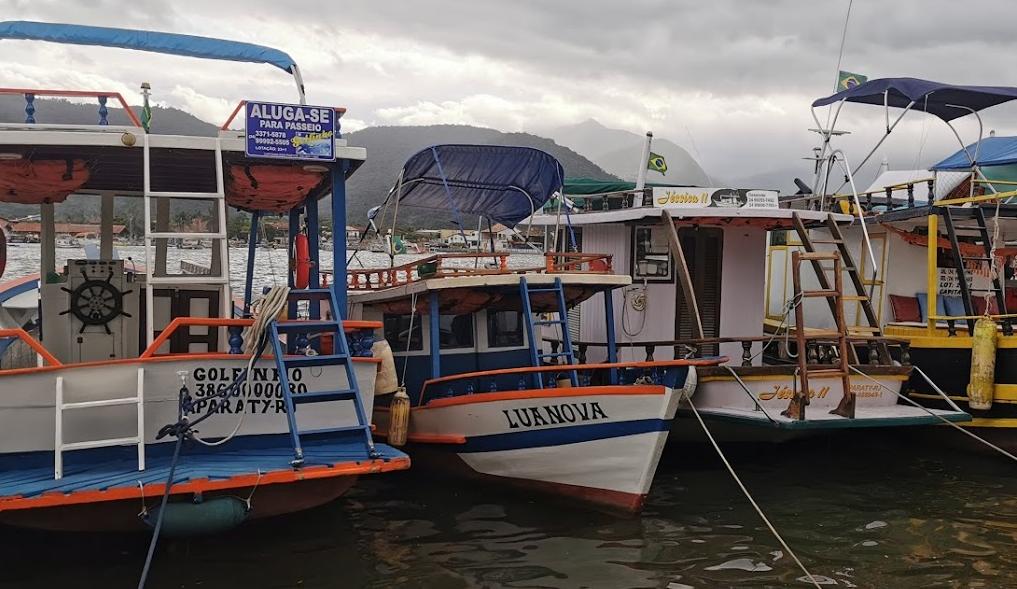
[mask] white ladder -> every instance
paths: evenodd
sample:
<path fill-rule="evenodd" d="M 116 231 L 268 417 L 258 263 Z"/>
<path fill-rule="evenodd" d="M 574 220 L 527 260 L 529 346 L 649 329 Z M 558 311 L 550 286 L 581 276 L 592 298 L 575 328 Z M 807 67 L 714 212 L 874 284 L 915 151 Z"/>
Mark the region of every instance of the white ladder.
<path fill-rule="evenodd" d="M 229 260 L 222 146 L 221 137 L 209 138 L 214 144 L 216 184 L 216 192 L 175 192 L 153 191 L 151 187 L 151 135 L 143 134 L 143 161 L 144 223 L 145 254 L 147 271 L 146 282 L 146 341 L 149 346 L 154 339 L 154 293 L 156 285 L 193 284 L 198 283 L 220 285 L 220 318 L 230 318 L 233 304 L 229 276 Z M 214 264 L 210 264 L 210 274 L 197 277 L 193 275 L 173 276 L 157 276 L 153 246 L 156 239 L 210 239 L 219 251 L 218 273 L 214 274 Z M 173 199 L 207 199 L 216 201 L 218 226 L 214 232 L 161 232 L 152 230 L 152 204 L 158 198 Z"/>
<path fill-rule="evenodd" d="M 137 370 L 137 392 L 135 396 L 69 403 L 64 403 L 64 376 L 57 376 L 56 381 L 54 467 L 54 480 L 63 478 L 63 453 L 68 451 L 117 446 L 137 445 L 138 471 L 145 470 L 144 390 L 144 368 L 139 366 Z M 63 412 L 70 410 L 129 405 L 134 403 L 137 408 L 137 436 L 93 440 L 65 443 L 63 439 Z"/>

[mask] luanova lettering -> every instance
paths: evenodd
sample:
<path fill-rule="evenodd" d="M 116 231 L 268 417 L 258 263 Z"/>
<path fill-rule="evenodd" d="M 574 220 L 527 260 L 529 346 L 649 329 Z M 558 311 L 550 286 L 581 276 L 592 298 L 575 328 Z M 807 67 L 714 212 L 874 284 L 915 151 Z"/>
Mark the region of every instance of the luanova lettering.
<path fill-rule="evenodd" d="M 580 403 L 567 403 L 502 410 L 510 428 L 530 427 L 582 422 L 609 418 L 597 402 L 584 402 Z"/>

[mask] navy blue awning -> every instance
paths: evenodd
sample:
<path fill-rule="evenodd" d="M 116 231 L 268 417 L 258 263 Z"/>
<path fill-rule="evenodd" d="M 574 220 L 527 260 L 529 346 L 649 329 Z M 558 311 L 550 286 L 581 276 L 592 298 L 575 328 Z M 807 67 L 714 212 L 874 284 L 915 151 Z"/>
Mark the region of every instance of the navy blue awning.
<path fill-rule="evenodd" d="M 954 85 L 913 78 L 879 78 L 859 85 L 813 102 L 812 107 L 819 107 L 843 101 L 880 105 L 884 105 L 884 92 L 888 106 L 905 108 L 914 100 L 913 110 L 925 111 L 947 121 L 999 104 L 1017 99 L 1017 88 L 1001 86 L 970 86 Z"/>
<path fill-rule="evenodd" d="M 401 204 L 426 208 L 450 210 L 466 214 L 480 215 L 509 227 L 513 227 L 544 205 L 553 194 L 561 190 L 565 173 L 561 165 L 553 156 L 543 151 L 527 147 L 452 144 L 432 146 L 413 155 L 403 166 L 402 193 Z"/>
<path fill-rule="evenodd" d="M 248 43 L 179 34 L 104 27 L 24 21 L 0 21 L 0 39 L 35 40 L 72 44 L 114 47 L 202 58 L 270 64 L 291 73 L 296 62 L 286 53 L 276 49 Z"/>

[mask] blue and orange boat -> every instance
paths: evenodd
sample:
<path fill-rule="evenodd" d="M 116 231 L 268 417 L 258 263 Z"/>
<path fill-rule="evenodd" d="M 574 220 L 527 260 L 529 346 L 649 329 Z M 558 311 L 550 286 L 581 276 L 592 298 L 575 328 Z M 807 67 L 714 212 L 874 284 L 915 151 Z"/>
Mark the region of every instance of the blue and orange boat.
<path fill-rule="evenodd" d="M 43 234 L 38 282 L 22 277 L 0 289 L 14 297 L 37 291 L 38 329 L 31 333 L 20 323 L 0 330 L 0 339 L 7 341 L 0 363 L 0 523 L 57 530 L 122 530 L 142 527 L 160 514 L 181 533 L 215 531 L 252 518 L 278 515 L 317 506 L 341 496 L 359 476 L 409 468 L 407 455 L 373 441 L 370 422 L 378 360 L 370 355 L 379 322 L 345 321 L 346 289 L 323 286 L 320 273 L 318 200 L 332 195 L 332 224 L 344 226 L 346 179 L 365 161 L 365 149 L 348 146 L 339 135 L 341 108 L 306 106 L 296 63 L 284 52 L 254 45 L 160 33 L 23 22 L 0 23 L 0 38 L 44 40 L 272 64 L 295 76 L 300 93 L 300 105 L 243 102 L 213 137 L 159 135 L 137 117 L 119 93 L 84 90 L 1 89 L 25 98 L 25 121 L 0 125 L 0 201 L 38 205 Z M 54 222 L 56 206 L 89 195 L 98 196 L 101 218 L 99 257 L 56 262 Z M 261 219 L 278 214 L 289 218 L 289 244 L 297 260 L 284 282 L 256 298 L 255 253 Z M 125 262 L 113 254 L 114 203 L 123 196 L 143 201 L 145 260 Z M 225 221 L 230 206 L 252 213 L 243 305 L 234 302 Z M 37 96 L 98 100 L 97 125 L 45 124 Z M 207 270 L 201 275 L 174 271 L 167 248 L 173 240 L 209 242 Z M 309 121 L 279 140 L 268 134 L 274 154 L 266 149 L 251 121 L 276 121 L 281 127 L 301 117 Z M 204 213 L 208 228 L 179 227 L 171 214 L 181 203 Z M 335 272 L 341 277 L 346 269 L 342 250 L 332 254 Z M 247 113 L 246 132 L 230 128 L 241 108 Z"/>
<path fill-rule="evenodd" d="M 511 257 L 502 251 L 437 255 L 399 266 L 348 272 L 352 316 L 384 323 L 396 370 L 392 383 L 401 385 L 409 396 L 408 449 L 416 465 L 616 511 L 637 512 L 643 507 L 680 402 L 696 390 L 696 366 L 714 366 L 726 360 L 720 357 L 619 362 L 614 350 L 615 291 L 631 284 L 630 276 L 613 273 L 611 255 L 550 251 L 537 259 Z M 561 191 L 564 173 L 558 160 L 543 151 L 524 147 L 469 145 L 440 145 L 422 150 L 406 162 L 377 224 L 397 223 L 397 212 L 422 208 L 453 212 L 461 228 L 467 215 L 513 228 Z M 590 319 L 607 326 L 612 353 L 602 362 L 586 363 L 569 338 L 575 308 L 581 301 L 590 301 Z M 388 396 L 380 398 L 374 416 L 380 432 L 388 431 L 393 411 Z M 562 343 L 553 349 L 546 341 L 556 337 Z"/>

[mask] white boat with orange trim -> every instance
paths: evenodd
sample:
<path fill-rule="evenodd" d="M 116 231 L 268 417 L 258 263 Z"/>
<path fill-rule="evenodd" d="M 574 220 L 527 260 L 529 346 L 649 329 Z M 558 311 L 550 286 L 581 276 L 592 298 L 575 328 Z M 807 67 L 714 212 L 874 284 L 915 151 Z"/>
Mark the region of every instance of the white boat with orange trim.
<path fill-rule="evenodd" d="M 431 467 L 500 484 L 531 489 L 615 510 L 638 511 L 644 505 L 681 396 L 693 394 L 696 367 L 718 364 L 719 358 L 625 363 L 612 358 L 591 365 L 578 362 L 569 342 L 568 309 L 593 297 L 610 325 L 614 291 L 631 283 L 629 277 L 611 273 L 611 256 L 549 253 L 540 267 L 511 268 L 506 253 L 439 254 L 404 266 L 351 271 L 348 275 L 353 318 L 383 322 L 395 359 L 395 371 L 411 402 L 407 440 L 416 467 Z M 561 188 L 562 168 L 553 157 L 536 149 L 495 146 L 443 145 L 422 150 L 405 164 L 387 206 L 443 208 L 457 215 L 477 214 L 512 228 Z M 390 428 L 389 396 L 380 397 L 374 416 L 380 433 Z M 542 339 L 556 333 L 565 344 L 552 352 Z"/>
<path fill-rule="evenodd" d="M 615 268 L 632 278 L 613 314 L 613 324 L 605 324 L 596 304 L 585 302 L 579 306 L 574 344 L 582 361 L 598 362 L 612 354 L 629 361 L 652 361 L 720 354 L 738 360 L 699 370 L 699 384 L 693 405 L 724 441 L 775 441 L 832 430 L 931 424 L 943 419 L 965 420 L 971 417 L 960 410 L 931 411 L 898 403 L 898 395 L 912 368 L 890 360 L 888 351 L 901 343 L 873 332 L 858 332 L 846 317 L 862 298 L 847 295 L 840 281 L 848 279 L 851 260 L 836 253 L 798 255 L 786 282 L 769 288 L 787 289 L 796 303 L 781 309 L 784 330 L 777 334 L 763 332 L 764 314 L 769 304 L 766 265 L 770 233 L 800 225 L 813 227 L 832 219 L 835 224 L 851 223 L 851 216 L 780 208 L 776 191 L 668 186 L 617 191 L 617 184 L 582 180 L 565 183 L 566 200 L 550 203 L 533 218 L 533 225 L 549 227 L 559 243 L 575 243 L 582 252 L 605 252 L 620 261 Z M 806 326 L 802 315 L 805 305 L 822 310 L 832 319 L 821 329 L 787 330 L 788 325 Z M 679 418 L 674 439 L 704 440 L 697 422 Z"/>
<path fill-rule="evenodd" d="M 220 531 L 248 519 L 294 512 L 328 502 L 343 494 L 359 476 L 409 467 L 407 455 L 372 440 L 370 421 L 378 362 L 369 351 L 380 323 L 343 321 L 347 291 L 320 286 L 317 200 L 333 194 L 332 222 L 341 228 L 345 221 L 345 180 L 366 158 L 364 149 L 349 146 L 338 136 L 341 108 L 305 106 L 299 80 L 301 105 L 277 105 L 279 117 L 294 112 L 328 122 L 329 158 L 316 151 L 281 160 L 251 147 L 254 102 L 244 101 L 249 115 L 246 132 L 230 129 L 231 119 L 215 137 L 170 136 L 149 132 L 120 95 L 110 92 L 1 89 L 0 93 L 25 96 L 25 122 L 0 124 L 0 201 L 39 205 L 43 235 L 40 274 L 0 286 L 5 307 L 0 353 L 0 523 L 57 530 L 127 530 L 162 521 L 164 531 L 182 534 Z M 271 64 L 298 75 L 295 63 L 282 51 L 240 43 L 159 33 L 36 23 L 0 23 L 0 37 L 57 40 Z M 61 268 L 56 266 L 54 220 L 58 204 L 81 195 L 98 195 L 102 204 L 99 258 L 69 260 Z M 256 300 L 253 296 L 258 221 L 264 214 L 289 214 L 289 245 L 307 254 L 287 277 L 288 287 L 277 286 Z M 145 211 L 145 271 L 126 266 L 113 255 L 114 197 L 142 198 Z M 243 308 L 234 306 L 225 229 L 228 205 L 253 213 Z M 97 97 L 99 125 L 52 125 L 36 121 L 36 96 Z M 206 274 L 174 273 L 167 263 L 167 247 L 172 239 L 206 239 L 212 246 Z M 200 235 L 172 225 L 170 203 L 205 205 L 211 229 Z M 15 309 L 39 307 L 38 329 L 31 333 Z M 333 259 L 337 275 L 343 276 L 346 261 L 341 253 Z M 262 106 L 262 120 L 271 120 L 272 107 Z M 108 101 L 118 101 L 123 111 L 110 112 Z M 25 296 L 36 297 L 30 304 L 14 301 Z"/>

